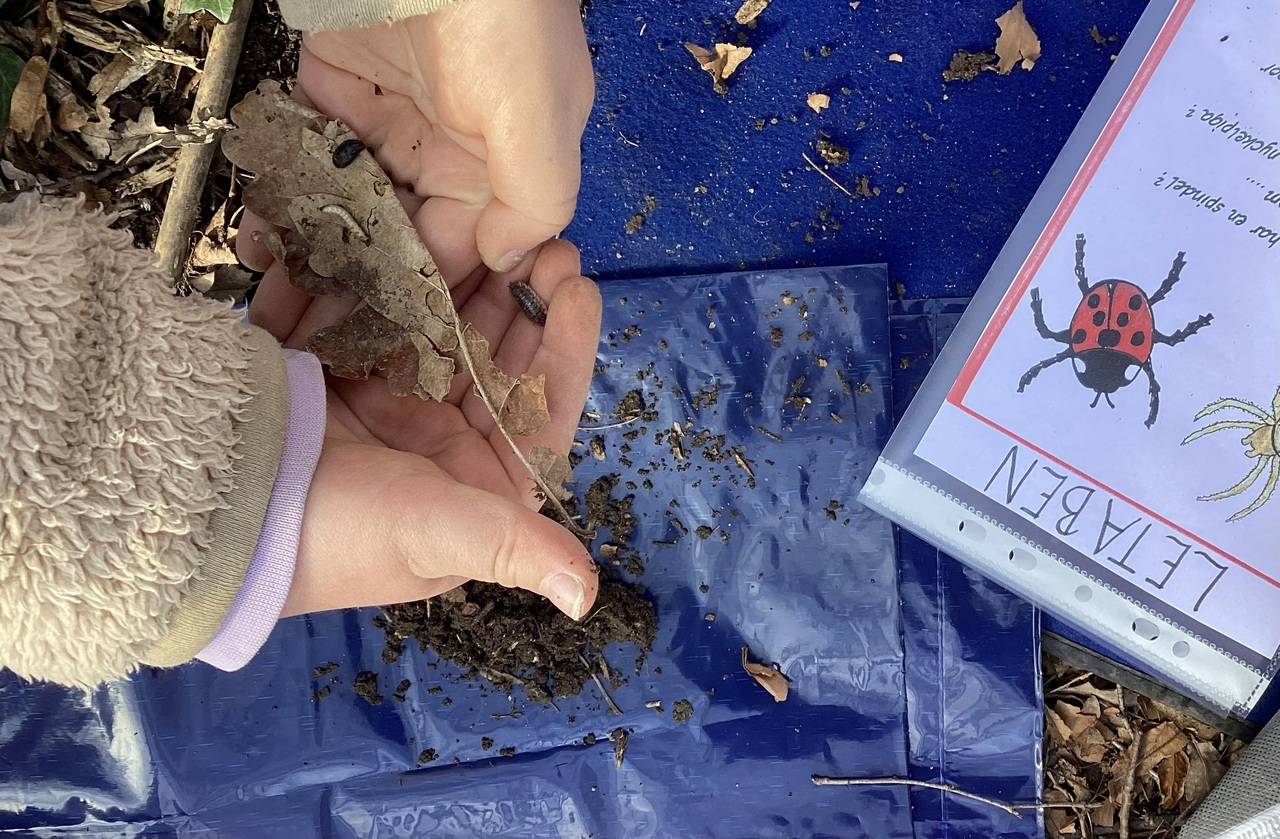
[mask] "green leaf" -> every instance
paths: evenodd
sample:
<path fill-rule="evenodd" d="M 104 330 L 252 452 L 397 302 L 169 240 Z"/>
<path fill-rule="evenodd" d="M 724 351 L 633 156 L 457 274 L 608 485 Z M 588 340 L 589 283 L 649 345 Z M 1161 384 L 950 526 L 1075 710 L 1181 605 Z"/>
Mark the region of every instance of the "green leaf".
<path fill-rule="evenodd" d="M 180 10 L 181 14 L 189 14 L 198 11 L 207 11 L 223 23 L 227 23 L 234 7 L 236 0 L 182 0 Z"/>
<path fill-rule="evenodd" d="M 25 64 L 25 60 L 7 47 L 0 46 L 0 135 L 4 134 L 8 127 L 11 98 Z"/>

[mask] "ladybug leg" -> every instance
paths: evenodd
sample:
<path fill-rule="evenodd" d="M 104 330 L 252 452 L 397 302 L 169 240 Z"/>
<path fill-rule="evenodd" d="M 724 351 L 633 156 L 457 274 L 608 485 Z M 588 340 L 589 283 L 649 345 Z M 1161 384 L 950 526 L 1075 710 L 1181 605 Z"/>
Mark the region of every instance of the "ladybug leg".
<path fill-rule="evenodd" d="M 1165 335 L 1157 331 L 1153 331 L 1153 343 L 1160 343 L 1168 345 L 1174 345 L 1183 341 L 1188 337 L 1207 325 L 1212 321 L 1213 315 L 1209 313 L 1201 316 L 1183 328 L 1169 335 Z"/>
<path fill-rule="evenodd" d="M 1033 313 L 1035 325 L 1041 337 L 1049 340 L 1053 340 L 1063 343 L 1070 344 L 1069 330 L 1055 331 L 1049 329 L 1043 315 L 1042 302 L 1038 288 L 1032 288 L 1030 298 L 1030 303 Z"/>
<path fill-rule="evenodd" d="M 1149 413 L 1145 423 L 1146 427 L 1150 428 L 1154 423 L 1158 414 L 1159 404 L 1160 385 L 1156 379 L 1151 362 L 1149 360 L 1142 365 L 1142 369 L 1146 372 L 1149 380 Z"/>
<path fill-rule="evenodd" d="M 1166 296 L 1180 278 L 1180 273 L 1185 264 L 1185 252 L 1180 251 L 1175 258 L 1171 268 L 1167 276 L 1155 293 L 1149 297 L 1149 302 L 1153 306 Z"/>
<path fill-rule="evenodd" d="M 1090 285 L 1085 272 L 1084 263 L 1085 235 L 1081 234 L 1077 234 L 1076 239 L 1075 274 L 1078 281 L 1078 286 L 1082 296 L 1087 295 Z"/>
<path fill-rule="evenodd" d="M 1021 393 L 1030 382 L 1043 370 L 1055 364 L 1070 358 L 1073 350 L 1069 347 L 1054 356 L 1043 360 L 1032 367 L 1023 375 L 1019 381 L 1018 392 Z"/>

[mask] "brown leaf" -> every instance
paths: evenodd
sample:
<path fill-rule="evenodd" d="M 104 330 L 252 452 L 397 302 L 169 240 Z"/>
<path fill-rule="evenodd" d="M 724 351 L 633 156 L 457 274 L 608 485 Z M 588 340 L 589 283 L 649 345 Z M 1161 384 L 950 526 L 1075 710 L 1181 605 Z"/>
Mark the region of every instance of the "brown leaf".
<path fill-rule="evenodd" d="M 572 481 L 571 465 L 568 457 L 543 446 L 535 446 L 526 454 L 526 458 L 548 485 L 560 493 L 560 500 L 567 500 L 572 494 L 563 488 L 564 484 Z"/>
<path fill-rule="evenodd" d="M 1059 715 L 1055 709 L 1046 708 L 1046 716 L 1053 725 L 1053 731 L 1057 736 L 1064 744 L 1072 738 L 1072 730 L 1070 725 Z"/>
<path fill-rule="evenodd" d="M 520 376 L 501 409 L 500 420 L 510 433 L 522 436 L 533 436 L 545 428 L 550 419 L 545 391 L 545 375 L 535 376 Z"/>
<path fill-rule="evenodd" d="M 995 20 L 1002 32 L 996 41 L 995 52 L 998 58 L 996 68 L 998 73 L 1004 75 L 1010 73 L 1014 65 L 1020 61 L 1023 70 L 1030 70 L 1041 56 L 1040 42 L 1025 15 L 1022 0 L 1018 1 L 1012 8 Z"/>
<path fill-rule="evenodd" d="M 1189 764 L 1188 757 L 1184 751 L 1179 751 L 1158 764 L 1156 768 L 1157 777 L 1161 793 L 1160 810 L 1166 812 L 1175 808 L 1184 795 L 1186 778 L 1188 774 Z"/>
<path fill-rule="evenodd" d="M 742 25 L 746 25 L 750 23 L 763 12 L 771 0 L 745 0 L 735 14 L 735 19 L 738 24 Z"/>
<path fill-rule="evenodd" d="M 1066 702 L 1060 701 L 1054 705 L 1054 711 L 1066 725 L 1068 729 L 1068 740 L 1093 727 L 1098 718 L 1097 714 L 1090 714 Z"/>
<path fill-rule="evenodd" d="M 1211 788 L 1209 770 L 1209 762 L 1204 757 L 1197 744 L 1193 744 L 1188 756 L 1188 769 L 1184 783 L 1183 800 L 1193 807 L 1199 804 L 1208 794 Z M 1210 760 L 1216 763 L 1216 752 Z"/>
<path fill-rule="evenodd" d="M 1105 736 L 1094 726 L 1090 726 L 1075 739 L 1076 754 L 1083 763 L 1090 764 L 1100 764 L 1106 754 L 1108 745 Z"/>
<path fill-rule="evenodd" d="M 1108 828 L 1114 826 L 1117 806 L 1114 802 L 1103 802 L 1087 812 L 1093 825 L 1097 827 Z"/>
<path fill-rule="evenodd" d="M 775 668 L 749 661 L 748 656 L 748 647 L 743 646 L 741 653 L 742 667 L 750 675 L 778 702 L 786 701 L 789 690 L 789 684 L 785 676 Z"/>
<path fill-rule="evenodd" d="M 29 59 L 22 71 L 11 96 L 10 107 L 9 128 L 25 141 L 29 141 L 40 119 L 47 114 L 47 105 L 44 89 L 49 70 L 48 60 L 41 56 L 36 56 Z"/>
<path fill-rule="evenodd" d="M 752 53 L 752 48 L 743 46 L 739 47 L 726 43 L 716 43 L 711 51 L 692 43 L 685 43 L 686 48 L 698 62 L 700 66 L 712 76 L 713 84 L 718 91 L 723 90 L 725 81 Z"/>
<path fill-rule="evenodd" d="M 1143 776 L 1173 754 L 1181 753 L 1191 740 L 1173 723 L 1167 721 L 1143 732 L 1137 772 L 1139 776 Z"/>

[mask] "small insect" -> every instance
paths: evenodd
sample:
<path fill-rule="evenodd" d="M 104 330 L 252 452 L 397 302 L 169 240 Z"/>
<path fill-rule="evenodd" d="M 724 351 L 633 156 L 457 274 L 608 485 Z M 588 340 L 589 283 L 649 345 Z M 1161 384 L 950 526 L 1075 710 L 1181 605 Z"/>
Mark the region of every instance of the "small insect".
<path fill-rule="evenodd" d="M 528 283 L 520 281 L 511 281 L 508 287 L 512 295 L 516 300 L 521 310 L 529 320 L 539 325 L 545 325 L 547 318 L 547 306 Z"/>
<path fill-rule="evenodd" d="M 353 236 L 362 243 L 368 243 L 370 238 L 348 209 L 340 205 L 330 204 L 322 207 L 321 212 L 331 215 L 336 216 Z"/>
<path fill-rule="evenodd" d="M 1217 501 L 1241 494 L 1247 490 L 1266 473 L 1267 477 L 1260 495 L 1256 500 L 1230 517 L 1227 521 L 1238 521 L 1256 511 L 1271 498 L 1280 482 L 1280 389 L 1277 389 L 1269 414 L 1263 407 L 1242 399 L 1226 398 L 1206 406 L 1194 418 L 1198 421 L 1220 410 L 1232 408 L 1242 411 L 1252 418 L 1216 421 L 1191 433 L 1183 440 L 1184 444 L 1217 431 L 1239 429 L 1252 432 L 1240 440 L 1246 449 L 1245 457 L 1257 459 L 1257 463 L 1239 483 L 1221 492 L 1199 497 L 1199 501 Z"/>
<path fill-rule="evenodd" d="M 334 149 L 332 155 L 332 163 L 337 168 L 345 168 L 353 163 L 359 155 L 367 147 L 358 139 L 352 138 L 339 143 Z"/>
<path fill-rule="evenodd" d="M 1153 347 L 1158 344 L 1172 346 L 1182 342 L 1212 321 L 1212 314 L 1205 314 L 1169 335 L 1156 330 L 1153 309 L 1174 287 L 1185 264 L 1184 252 L 1178 253 L 1166 278 L 1152 295 L 1147 295 L 1136 283 L 1110 278 L 1090 285 L 1085 272 L 1084 259 L 1085 237 L 1081 234 L 1076 237 L 1075 275 L 1081 297 L 1068 328 L 1060 331 L 1050 330 L 1045 321 L 1038 287 L 1031 289 L 1030 301 L 1036 328 L 1042 338 L 1067 345 L 1062 351 L 1033 365 L 1020 379 L 1017 390 L 1020 394 L 1042 370 L 1069 359 L 1082 386 L 1096 393 L 1091 408 L 1103 399 L 1114 408 L 1110 395 L 1135 380 L 1140 372 L 1146 372 L 1149 389 L 1149 411 L 1145 424 L 1150 428 L 1157 418 L 1160 390 L 1151 361 Z"/>

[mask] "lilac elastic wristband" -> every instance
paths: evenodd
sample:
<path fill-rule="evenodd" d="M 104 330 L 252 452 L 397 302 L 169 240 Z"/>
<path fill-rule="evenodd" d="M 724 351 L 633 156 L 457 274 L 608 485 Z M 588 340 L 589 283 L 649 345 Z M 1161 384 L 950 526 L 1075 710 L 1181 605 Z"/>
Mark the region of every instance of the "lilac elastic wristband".
<path fill-rule="evenodd" d="M 323 443 L 326 419 L 325 389 L 321 365 L 314 356 L 300 351 L 284 349 L 289 391 L 289 412 L 281 461 L 267 510 L 263 528 L 241 588 L 217 633 L 196 658 L 220 669 L 230 671 L 240 669 L 257 653 L 275 626 L 291 586 L 298 551 L 305 502 Z"/>

